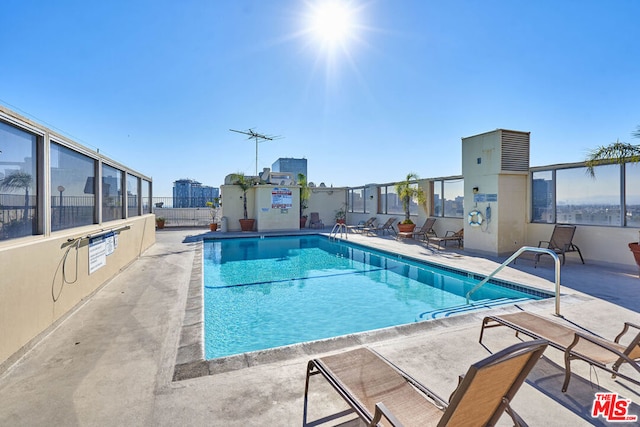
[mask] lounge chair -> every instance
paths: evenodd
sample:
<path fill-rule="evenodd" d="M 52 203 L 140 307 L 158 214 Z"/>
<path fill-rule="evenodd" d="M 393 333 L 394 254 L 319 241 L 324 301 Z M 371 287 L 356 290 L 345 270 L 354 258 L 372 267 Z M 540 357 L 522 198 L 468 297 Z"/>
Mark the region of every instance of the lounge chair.
<path fill-rule="evenodd" d="M 414 238 L 418 236 L 422 236 L 425 241 L 430 234 L 434 237 L 438 237 L 436 233 L 433 229 L 433 225 L 436 223 L 436 218 L 428 218 L 420 229 L 413 231 L 412 236 Z"/>
<path fill-rule="evenodd" d="M 460 229 L 459 231 L 455 232 L 451 231 L 447 231 L 444 237 L 436 237 L 438 236 L 431 237 L 428 235 L 426 235 L 427 243 L 437 242 L 439 250 L 443 241 L 446 248 L 448 241 L 457 241 L 459 247 L 463 247 L 464 233 L 464 229 Z"/>
<path fill-rule="evenodd" d="M 480 425 L 494 425 L 505 410 L 510 415 L 516 425 L 526 425 L 510 406 L 510 402 L 543 352 L 547 345 L 542 339 L 514 345 L 472 365 L 452 395 L 448 403 L 380 355 L 366 348 L 362 348 L 319 359 L 313 359 L 308 363 L 304 397 L 303 426 L 307 426 L 307 415 L 309 380 L 312 375 L 321 374 L 350 406 L 355 413 L 370 426 L 376 426 L 383 418 L 394 426 L 451 425 L 455 426 Z M 326 417 L 312 423 L 316 425 L 333 417 Z"/>
<path fill-rule="evenodd" d="M 376 217 L 372 217 L 367 220 L 368 221 L 361 222 L 356 225 L 348 225 L 347 227 L 347 231 L 352 231 L 350 232 L 358 233 L 362 232 L 364 228 L 369 228 L 374 227 L 375 222 L 377 218 Z"/>
<path fill-rule="evenodd" d="M 310 215 L 310 221 L 309 228 L 316 229 L 323 229 L 324 225 L 322 221 L 319 217 L 319 213 L 317 212 L 311 212 Z"/>
<path fill-rule="evenodd" d="M 522 333 L 535 339 L 546 339 L 551 346 L 565 352 L 565 378 L 562 391 L 566 391 L 569 385 L 571 372 L 570 367 L 571 360 L 578 359 L 585 361 L 591 365 L 597 366 L 613 375 L 613 377 L 618 376 L 640 386 L 640 381 L 618 372 L 620 365 L 626 361 L 640 374 L 640 331 L 627 346 L 620 344 L 620 340 L 630 327 L 640 330 L 640 326 L 626 322 L 622 331 L 614 340 L 610 341 L 579 329 L 547 319 L 531 313 L 522 311 L 516 313 L 497 316 L 488 316 L 484 318 L 479 341 L 482 343 L 484 329 L 499 326 L 506 326 L 516 331 L 516 335 Z M 611 369 L 606 365 L 613 363 Z"/>
<path fill-rule="evenodd" d="M 393 224 L 397 221 L 397 217 L 390 217 L 382 226 L 372 227 L 367 227 L 363 228 L 363 232 L 367 232 L 369 234 L 373 233 L 375 234 L 382 233 L 383 235 L 388 232 L 390 234 L 396 234 L 396 230 L 394 229 Z"/>
<path fill-rule="evenodd" d="M 584 264 L 584 260 L 579 249 L 572 241 L 576 228 L 574 225 L 556 225 L 549 241 L 539 241 L 538 247 L 542 247 L 545 243 L 547 248 L 552 250 L 562 256 L 562 263 L 564 266 L 565 260 L 565 253 L 570 252 L 578 252 L 578 253 L 583 264 Z M 535 259 L 535 265 L 536 267 L 540 257 L 545 254 L 536 254 Z"/>

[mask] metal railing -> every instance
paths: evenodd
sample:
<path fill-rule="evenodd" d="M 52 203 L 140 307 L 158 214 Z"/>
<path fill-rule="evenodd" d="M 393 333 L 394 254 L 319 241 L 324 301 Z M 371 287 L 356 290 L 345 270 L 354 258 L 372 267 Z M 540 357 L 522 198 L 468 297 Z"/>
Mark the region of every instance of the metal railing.
<path fill-rule="evenodd" d="M 466 294 L 466 301 L 468 305 L 469 303 L 471 295 L 479 289 L 505 267 L 520 255 L 525 252 L 533 252 L 551 255 L 555 262 L 555 316 L 561 316 L 560 311 L 560 261 L 558 256 L 552 249 L 524 246 L 519 249 L 513 254 L 489 275 Z"/>
<path fill-rule="evenodd" d="M 336 239 L 340 234 L 340 238 L 343 238 L 348 239 L 348 235 L 346 225 L 343 223 L 336 223 L 329 234 L 329 238 L 332 239 Z"/>

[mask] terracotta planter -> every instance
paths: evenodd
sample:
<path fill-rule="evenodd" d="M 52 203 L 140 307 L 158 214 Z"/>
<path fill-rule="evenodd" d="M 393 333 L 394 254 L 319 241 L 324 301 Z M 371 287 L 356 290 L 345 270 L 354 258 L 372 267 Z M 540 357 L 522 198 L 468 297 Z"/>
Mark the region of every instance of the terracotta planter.
<path fill-rule="evenodd" d="M 639 243 L 629 243 L 628 245 L 634 256 L 636 262 L 639 268 L 640 268 L 640 247 Z"/>
<path fill-rule="evenodd" d="M 413 232 L 413 231 L 416 226 L 416 224 L 406 224 L 398 223 L 397 227 L 398 227 L 399 232 L 405 233 L 409 233 Z"/>
<path fill-rule="evenodd" d="M 210 226 L 210 231 L 212 231 L 212 232 L 217 230 L 217 223 L 211 223 Z"/>
<path fill-rule="evenodd" d="M 338 219 L 337 218 L 336 223 L 340 224 L 344 224 L 346 223 L 345 219 Z"/>
<path fill-rule="evenodd" d="M 165 220 L 156 220 L 156 224 L 158 229 L 163 229 L 165 226 Z"/>
<path fill-rule="evenodd" d="M 240 224 L 242 232 L 243 231 L 252 231 L 254 227 L 255 219 L 239 219 Z"/>
<path fill-rule="evenodd" d="M 305 217 L 301 217 L 300 220 L 300 229 L 304 229 L 306 226 L 307 218 Z"/>

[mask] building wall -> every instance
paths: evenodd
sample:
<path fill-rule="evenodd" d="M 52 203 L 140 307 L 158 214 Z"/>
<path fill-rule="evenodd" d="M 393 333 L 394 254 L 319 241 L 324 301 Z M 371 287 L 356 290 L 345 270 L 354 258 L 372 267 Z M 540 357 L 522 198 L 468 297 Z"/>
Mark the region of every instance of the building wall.
<path fill-rule="evenodd" d="M 226 218 L 227 222 L 227 231 L 241 231 L 239 220 L 243 218 L 243 193 L 239 186 L 235 185 L 221 185 L 222 201 L 222 216 Z M 254 186 L 247 191 L 247 209 L 248 219 L 255 219 L 255 205 L 254 201 L 255 199 Z"/>
<path fill-rule="evenodd" d="M 299 228 L 300 212 L 300 186 L 283 186 L 261 185 L 255 187 L 256 202 L 255 217 L 257 220 L 257 231 L 263 231 L 289 230 Z M 290 208 L 272 207 L 272 190 L 277 189 L 291 190 L 291 200 L 292 204 Z"/>
<path fill-rule="evenodd" d="M 55 232 L 48 236 L 32 236 L 0 243 L 0 331 L 0 372 L 10 365 L 29 348 L 30 342 L 64 318 L 71 310 L 108 281 L 155 243 L 155 215 L 147 214 L 134 218 Z M 114 229 L 127 224 L 131 228 L 118 233 L 118 245 L 113 254 L 107 257 L 105 266 L 89 275 L 89 260 L 88 239 L 81 240 L 79 247 L 68 245 L 68 239 L 95 234 L 104 229 Z"/>
<path fill-rule="evenodd" d="M 330 230 L 335 223 L 335 214 L 340 208 L 345 206 L 347 189 L 346 188 L 316 187 L 310 189 L 310 198 L 308 204 L 308 209 L 305 210 L 305 215 L 310 216 L 311 212 L 318 212 L 320 220 L 322 221 L 326 229 Z M 307 227 L 309 227 L 309 221 L 307 221 Z"/>

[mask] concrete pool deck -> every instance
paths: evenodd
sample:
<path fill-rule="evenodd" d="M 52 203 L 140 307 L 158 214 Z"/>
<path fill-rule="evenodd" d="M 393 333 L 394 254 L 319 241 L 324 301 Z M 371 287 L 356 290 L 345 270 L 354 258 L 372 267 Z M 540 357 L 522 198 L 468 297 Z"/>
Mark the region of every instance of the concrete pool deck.
<path fill-rule="evenodd" d="M 359 335 L 349 340 L 332 340 L 298 346 L 293 350 L 267 352 L 249 357 L 235 369 L 180 381 L 172 381 L 183 325 L 194 261 L 203 231 L 166 229 L 157 233 L 157 243 L 98 292 L 88 299 L 0 377 L 0 425 L 24 426 L 65 425 L 101 426 L 130 425 L 301 426 L 306 363 L 309 359 L 359 345 L 370 346 L 393 361 L 443 397 L 448 397 L 456 386 L 458 375 L 466 372 L 470 364 L 488 356 L 489 352 L 478 343 L 481 320 L 488 312 L 504 312 L 515 308 L 503 308 L 439 320 L 424 326 Z M 634 402 L 629 412 L 640 416 L 640 387 L 623 380 L 612 380 L 607 373 L 579 361 L 572 362 L 574 373 L 568 392 L 564 395 L 560 390 L 564 374 L 562 353 L 549 347 L 514 400 L 513 407 L 531 425 L 559 426 L 608 425 L 602 418 L 592 419 L 590 413 L 595 391 L 613 391 Z M 640 281 L 636 271 L 622 271 L 600 265 L 582 264 L 570 254 L 562 271 L 562 290 L 561 313 L 569 320 L 610 339 L 620 332 L 624 320 L 640 324 Z M 440 263 L 451 263 L 461 269 L 489 273 L 502 260 L 471 257 L 458 250 L 435 251 L 413 242 L 398 242 L 392 239 L 350 235 L 348 240 Z M 503 270 L 498 277 L 552 290 L 553 266 L 548 260 L 534 270 L 532 262 L 525 260 Z M 339 396 L 317 377 L 312 377 L 310 389 L 310 420 L 346 409 Z M 484 342 L 492 352 L 519 342 L 506 327 L 488 330 Z M 525 309 L 549 316 L 554 313 L 554 302 L 550 300 L 527 304 Z M 507 417 L 503 417 L 500 425 L 509 425 Z"/>

